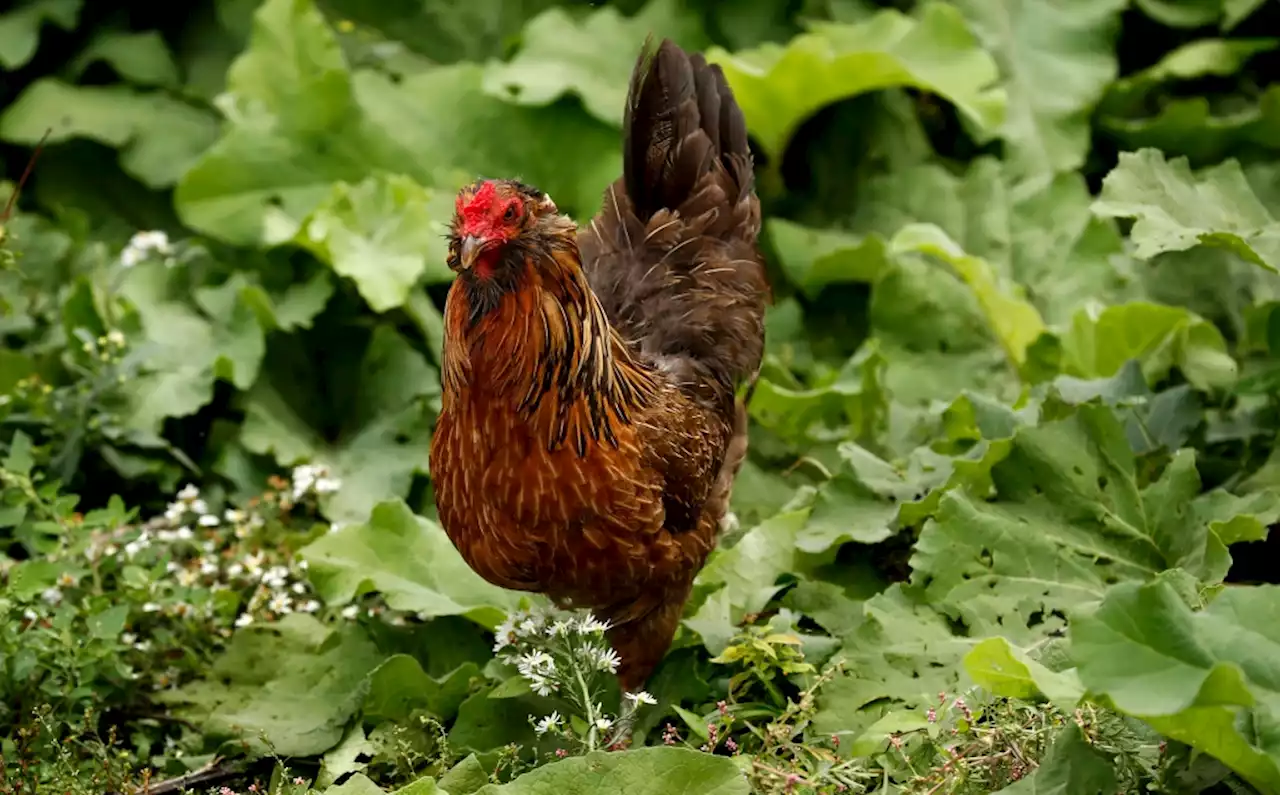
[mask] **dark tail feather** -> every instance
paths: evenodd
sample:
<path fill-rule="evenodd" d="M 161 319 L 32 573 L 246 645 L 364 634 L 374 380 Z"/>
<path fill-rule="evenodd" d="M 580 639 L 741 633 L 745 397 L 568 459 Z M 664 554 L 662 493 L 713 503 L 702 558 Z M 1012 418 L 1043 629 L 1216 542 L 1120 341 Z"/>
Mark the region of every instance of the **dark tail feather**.
<path fill-rule="evenodd" d="M 752 188 L 752 167 L 745 120 L 718 65 L 708 65 L 701 54 L 689 55 L 667 38 L 653 51 L 651 38 L 645 42 L 632 75 L 624 122 L 624 181 L 638 217 L 643 223 L 661 208 L 678 208 L 718 158 L 734 179 L 739 195 L 728 197 L 732 203 Z"/>

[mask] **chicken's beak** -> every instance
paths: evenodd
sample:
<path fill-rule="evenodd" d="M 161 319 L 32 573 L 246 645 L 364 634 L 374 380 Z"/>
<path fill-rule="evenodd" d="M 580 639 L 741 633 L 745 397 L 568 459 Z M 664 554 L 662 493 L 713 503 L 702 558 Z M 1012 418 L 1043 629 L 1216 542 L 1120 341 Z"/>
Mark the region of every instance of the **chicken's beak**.
<path fill-rule="evenodd" d="M 477 256 L 484 247 L 486 241 L 479 237 L 472 235 L 467 235 L 461 240 L 460 255 L 460 263 L 462 270 L 469 270 L 473 265 Z"/>

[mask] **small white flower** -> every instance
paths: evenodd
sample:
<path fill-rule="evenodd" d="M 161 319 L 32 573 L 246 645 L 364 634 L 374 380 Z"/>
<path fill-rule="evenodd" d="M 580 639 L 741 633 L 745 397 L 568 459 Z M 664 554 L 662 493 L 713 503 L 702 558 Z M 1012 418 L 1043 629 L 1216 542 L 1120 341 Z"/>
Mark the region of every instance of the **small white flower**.
<path fill-rule="evenodd" d="M 178 528 L 174 532 L 175 539 L 185 541 L 191 540 L 194 538 L 194 534 L 189 526 L 183 525 Z"/>
<path fill-rule="evenodd" d="M 109 343 L 117 347 L 124 347 L 126 340 L 124 335 L 119 329 L 112 329 L 106 334 L 106 338 Z"/>
<path fill-rule="evenodd" d="M 218 563 L 215 559 L 205 558 L 201 558 L 199 564 L 199 570 L 201 575 L 206 576 L 211 576 L 216 575 L 219 569 Z"/>
<path fill-rule="evenodd" d="M 613 726 L 613 722 L 610 718 L 602 717 L 596 720 L 595 723 L 596 728 L 602 731 L 607 731 Z"/>
<path fill-rule="evenodd" d="M 595 649 L 595 655 L 594 664 L 597 669 L 603 672 L 616 673 L 618 667 L 621 661 L 615 650 L 611 648 L 600 647 Z"/>
<path fill-rule="evenodd" d="M 69 572 L 63 572 L 58 578 L 58 584 L 63 587 L 73 587 L 76 583 L 76 577 Z"/>
<path fill-rule="evenodd" d="M 244 570 L 244 566 L 238 562 L 232 562 L 227 568 L 227 573 L 229 577 L 235 578 L 240 577 Z"/>
<path fill-rule="evenodd" d="M 120 640 L 123 644 L 132 646 L 133 644 L 137 642 L 137 638 L 135 634 L 130 632 L 125 632 L 120 635 Z"/>
<path fill-rule="evenodd" d="M 610 628 L 610 624 L 607 620 L 602 622 L 598 620 L 592 615 L 589 614 L 580 619 L 578 626 L 580 634 L 586 635 L 593 634 L 602 634 Z"/>
<path fill-rule="evenodd" d="M 199 497 L 199 491 L 198 487 L 191 483 L 187 483 L 177 494 L 178 499 L 184 502 L 190 502 Z"/>
<path fill-rule="evenodd" d="M 560 726 L 562 722 L 562 717 L 554 710 L 551 714 L 538 721 L 535 728 L 537 734 L 542 735 Z"/>
<path fill-rule="evenodd" d="M 42 591 L 41 596 L 42 600 L 51 605 L 57 605 L 62 601 L 63 595 L 61 590 L 57 586 L 53 586 Z"/>
<path fill-rule="evenodd" d="M 157 612 L 161 609 L 160 605 L 154 602 L 146 602 L 142 607 L 143 611 L 148 613 Z"/>
<path fill-rule="evenodd" d="M 531 618 L 528 618 L 520 623 L 518 630 L 518 634 L 526 637 L 538 634 L 539 628 L 538 623 Z"/>
<path fill-rule="evenodd" d="M 316 494 L 328 494 L 337 492 L 341 487 L 341 479 L 330 477 L 321 477 L 316 479 L 313 487 Z"/>
<path fill-rule="evenodd" d="M 316 613 L 321 607 L 321 603 L 313 598 L 302 603 L 298 607 L 298 611 L 306 613 Z"/>
<path fill-rule="evenodd" d="M 186 568 L 182 568 L 178 573 L 177 578 L 179 585 L 186 587 L 191 587 L 197 583 L 199 576 L 198 572 L 194 570 Z"/>
<path fill-rule="evenodd" d="M 224 516 L 225 521 L 232 524 L 237 524 L 243 522 L 245 518 L 245 513 L 240 509 L 225 509 Z"/>
<path fill-rule="evenodd" d="M 245 627 L 253 622 L 253 618 L 251 614 L 246 612 L 238 616 L 234 623 L 236 627 Z"/>
<path fill-rule="evenodd" d="M 495 642 L 492 650 L 496 654 L 506 647 L 512 644 L 514 631 L 514 621 L 510 614 L 495 630 Z"/>
<path fill-rule="evenodd" d="M 646 691 L 640 691 L 635 693 L 625 693 L 624 697 L 631 705 L 634 710 L 642 705 L 656 705 L 657 701 L 651 694 Z"/>
<path fill-rule="evenodd" d="M 208 513 L 208 507 L 206 502 L 201 499 L 196 499 L 191 502 L 190 506 L 190 510 L 196 514 L 203 515 Z"/>
<path fill-rule="evenodd" d="M 167 506 L 163 517 L 170 523 L 177 523 L 185 514 L 187 509 L 185 504 L 181 502 L 173 502 Z"/>
<path fill-rule="evenodd" d="M 206 514 L 199 517 L 198 522 L 199 525 L 205 527 L 215 527 L 219 525 L 220 521 L 219 517 L 213 514 Z"/>
<path fill-rule="evenodd" d="M 292 612 L 292 600 L 287 593 L 276 593 L 270 599 L 267 606 L 270 611 L 278 614 L 282 614 Z"/>
<path fill-rule="evenodd" d="M 23 616 L 25 620 L 33 622 L 37 620 L 39 616 L 35 611 L 30 608 L 26 608 L 23 612 Z"/>
<path fill-rule="evenodd" d="M 554 673 L 556 668 L 554 659 L 543 650 L 535 650 L 520 656 L 517 661 L 517 667 L 520 673 L 528 678 L 536 676 L 546 676 Z"/>
<path fill-rule="evenodd" d="M 358 616 L 358 607 L 353 604 L 342 609 L 341 615 L 344 619 L 353 620 Z"/>
<path fill-rule="evenodd" d="M 180 602 L 173 606 L 173 611 L 176 616 L 184 618 L 188 617 L 194 614 L 195 610 L 194 606 L 184 602 Z"/>

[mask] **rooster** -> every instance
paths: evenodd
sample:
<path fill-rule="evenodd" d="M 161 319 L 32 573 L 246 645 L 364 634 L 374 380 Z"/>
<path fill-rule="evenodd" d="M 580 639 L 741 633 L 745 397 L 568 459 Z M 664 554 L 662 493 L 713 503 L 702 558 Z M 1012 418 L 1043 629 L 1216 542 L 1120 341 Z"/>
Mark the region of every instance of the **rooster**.
<path fill-rule="evenodd" d="M 608 639 L 620 658 L 619 683 L 628 693 L 641 688 L 669 647 L 696 575 L 713 549 L 747 445 L 746 401 L 757 379 L 764 347 L 763 315 L 771 294 L 756 241 L 762 222 L 745 122 L 720 69 L 664 40 L 655 50 L 646 42 L 631 78 L 625 116 L 623 175 L 606 190 L 602 211 L 580 230 L 543 191 L 515 180 L 481 180 L 460 190 L 449 238 L 449 265 L 457 274 L 446 301 L 442 368 L 443 405 L 429 454 L 438 514 L 445 531 L 472 569 L 499 587 L 546 594 L 563 608 L 587 608 L 609 623 Z"/>

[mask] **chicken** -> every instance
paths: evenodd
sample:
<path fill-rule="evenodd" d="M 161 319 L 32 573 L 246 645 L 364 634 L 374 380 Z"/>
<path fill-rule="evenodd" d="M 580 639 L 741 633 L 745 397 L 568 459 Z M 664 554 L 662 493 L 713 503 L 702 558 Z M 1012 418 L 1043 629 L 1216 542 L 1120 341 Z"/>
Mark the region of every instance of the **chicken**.
<path fill-rule="evenodd" d="M 581 230 L 540 190 L 515 180 L 481 180 L 459 191 L 449 242 L 449 265 L 457 274 L 446 301 L 442 371 L 443 405 L 431 447 L 430 462 L 440 523 L 467 563 L 486 580 L 501 587 L 546 594 L 564 608 L 587 608 L 610 624 L 608 639 L 620 658 L 619 682 L 628 693 L 641 688 L 669 647 L 696 575 L 712 552 L 747 445 L 746 401 L 757 378 L 764 347 L 763 314 L 771 295 L 757 242 L 761 219 L 744 119 L 719 68 L 665 40 L 655 50 L 647 41 L 633 72 L 626 109 L 623 175 L 605 191 L 603 209 Z"/>

